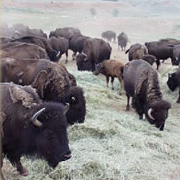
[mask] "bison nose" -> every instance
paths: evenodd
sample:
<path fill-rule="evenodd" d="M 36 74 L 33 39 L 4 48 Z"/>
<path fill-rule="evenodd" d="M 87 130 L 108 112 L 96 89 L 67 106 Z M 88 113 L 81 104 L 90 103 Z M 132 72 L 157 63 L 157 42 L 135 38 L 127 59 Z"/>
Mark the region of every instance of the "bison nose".
<path fill-rule="evenodd" d="M 72 153 L 68 153 L 63 156 L 64 158 L 64 160 L 66 160 L 70 159 L 72 155 L 70 154 Z"/>

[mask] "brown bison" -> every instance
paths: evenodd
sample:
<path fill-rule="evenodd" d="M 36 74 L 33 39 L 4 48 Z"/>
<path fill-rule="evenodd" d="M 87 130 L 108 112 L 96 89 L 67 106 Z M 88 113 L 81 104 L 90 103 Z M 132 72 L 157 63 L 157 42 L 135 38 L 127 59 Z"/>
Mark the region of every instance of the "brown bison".
<path fill-rule="evenodd" d="M 86 40 L 82 53 L 79 53 L 76 58 L 78 70 L 85 70 L 94 71 L 95 69 L 95 65 L 105 60 L 110 59 L 110 57 L 112 49 L 110 45 L 108 43 L 101 39 L 95 38 L 90 38 Z"/>
<path fill-rule="evenodd" d="M 114 42 L 115 44 L 116 38 L 116 33 L 113 31 L 109 30 L 109 31 L 102 32 L 101 37 L 108 41 L 109 43 Z"/>
<path fill-rule="evenodd" d="M 175 91 L 177 87 L 178 89 L 179 87 L 179 94 L 178 98 L 176 102 L 179 103 L 180 103 L 180 68 L 179 68 L 175 71 L 177 72 L 171 73 L 168 74 L 168 79 L 167 84 L 169 88 L 171 91 Z"/>
<path fill-rule="evenodd" d="M 39 95 L 41 99 L 48 101 L 53 101 L 60 102 L 65 104 L 68 103 L 70 104 L 70 108 L 66 116 L 67 116 L 68 123 L 72 124 L 76 122 L 84 122 L 86 111 L 86 104 L 83 91 L 80 87 L 76 86 L 76 82 L 74 76 L 69 73 L 64 69 L 65 67 L 60 66 L 56 63 L 43 59 L 34 60 L 28 59 L 29 60 L 19 59 L 14 59 L 6 58 L 1 60 L 1 70 L 2 74 L 1 79 L 2 82 L 9 82 L 11 81 L 17 84 L 24 85 L 31 85 L 36 88 Z"/>
<path fill-rule="evenodd" d="M 50 60 L 55 62 L 59 60 L 60 56 L 60 52 L 59 52 L 52 48 L 50 44 L 49 43 L 46 38 L 44 38 L 36 36 L 25 36 L 20 38 L 14 39 L 10 42 L 21 42 L 34 44 L 39 46 L 45 49 L 47 53 Z"/>
<path fill-rule="evenodd" d="M 119 50 L 121 46 L 121 50 L 124 51 L 126 50 L 126 48 L 128 41 L 128 35 L 127 37 L 126 33 L 123 32 L 121 33 L 117 36 L 118 42 L 118 50 Z"/>
<path fill-rule="evenodd" d="M 50 102 L 42 102 L 33 88 L 29 86 L 23 86 L 17 85 L 13 83 L 0 83 L 1 93 L 1 107 L 2 127 L 1 131 L 2 135 L 2 145 L 3 155 L 9 159 L 12 165 L 16 166 L 18 172 L 22 175 L 27 175 L 27 171 L 22 165 L 20 160 L 22 156 L 32 157 L 34 156 L 46 160 L 51 167 L 55 168 L 59 162 L 67 160 L 71 157 L 71 152 L 68 143 L 66 114 L 70 105 L 66 106 L 60 103 Z"/>
<path fill-rule="evenodd" d="M 130 97 L 133 97 L 132 104 L 138 114 L 140 119 L 142 119 L 144 113 L 150 124 L 153 124 L 162 131 L 163 130 L 165 125 L 165 121 L 168 116 L 168 111 L 171 106 L 170 103 L 162 99 L 162 94 L 160 88 L 158 79 L 158 75 L 156 71 L 152 66 L 143 60 L 132 60 L 132 61 L 126 64 L 124 68 L 123 76 L 124 80 L 124 88 L 126 92 L 127 98 L 127 110 L 130 108 L 129 101 Z"/>
<path fill-rule="evenodd" d="M 44 59 L 48 58 L 48 56 L 46 52 L 42 47 L 32 44 L 18 42 L 14 42 L 12 43 L 6 43 L 1 45 L 1 57 L 3 58 L 7 57 L 14 58 L 28 58 L 33 59 L 46 58 Z"/>
<path fill-rule="evenodd" d="M 123 86 L 123 75 L 122 77 L 124 65 L 122 62 L 115 60 L 113 60 L 109 59 L 111 60 L 106 60 L 101 63 L 97 64 L 95 70 L 94 74 L 97 75 L 100 73 L 101 73 L 106 76 L 106 80 L 107 86 L 108 88 L 109 81 L 109 77 L 111 77 L 112 89 L 113 90 L 114 88 L 114 84 L 113 86 L 114 80 L 114 78 L 117 77 L 120 83 L 121 88 L 120 89 L 119 94 L 123 93 L 122 92 Z"/>
<path fill-rule="evenodd" d="M 131 45 L 129 49 L 125 52 L 127 54 L 128 53 L 129 62 L 130 61 L 134 59 L 141 59 L 142 57 L 143 56 L 148 54 L 148 50 L 147 50 L 146 46 L 145 46 L 141 44 L 138 43 Z"/>

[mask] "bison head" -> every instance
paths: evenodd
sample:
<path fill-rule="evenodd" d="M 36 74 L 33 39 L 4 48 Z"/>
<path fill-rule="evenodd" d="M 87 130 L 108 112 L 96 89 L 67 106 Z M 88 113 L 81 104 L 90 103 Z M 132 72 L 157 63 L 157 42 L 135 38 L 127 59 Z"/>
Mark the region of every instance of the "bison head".
<path fill-rule="evenodd" d="M 96 63 L 95 70 L 94 74 L 97 75 L 101 73 L 102 73 L 102 71 L 104 68 L 103 64 L 101 63 L 97 64 Z"/>
<path fill-rule="evenodd" d="M 61 102 L 64 103 L 69 103 L 70 105 L 70 107 L 66 115 L 68 123 L 70 124 L 79 123 L 83 123 L 85 119 L 86 111 L 86 103 L 83 90 L 80 87 L 76 86 L 72 86 L 66 94 L 66 95 L 61 98 Z"/>
<path fill-rule="evenodd" d="M 168 77 L 168 79 L 167 84 L 170 90 L 173 91 L 178 87 L 178 80 L 176 76 L 176 73 L 172 73 L 170 74 L 169 72 Z"/>
<path fill-rule="evenodd" d="M 88 60 L 87 55 L 84 53 L 79 53 L 76 57 L 76 62 L 78 70 L 83 71 L 85 70 L 90 71 L 92 70 L 92 66 L 90 60 Z"/>
<path fill-rule="evenodd" d="M 150 104 L 150 107 L 147 112 L 146 117 L 151 124 L 156 124 L 154 125 L 162 131 L 164 130 L 165 122 L 166 118 L 167 120 L 168 115 L 168 111 L 171 107 L 170 103 L 164 100 L 159 101 L 155 102 L 154 102 Z"/>
<path fill-rule="evenodd" d="M 40 110 L 41 112 L 36 113 L 33 117 L 32 124 L 32 128 L 37 127 L 36 130 L 33 130 L 36 134 L 31 134 L 32 133 L 33 133 L 31 128 L 29 134 L 30 135 L 31 133 L 30 140 L 33 136 L 34 139 L 32 140 L 33 144 L 32 146 L 35 146 L 37 150 L 36 149 L 36 154 L 46 160 L 51 167 L 55 168 L 59 162 L 64 161 L 70 158 L 71 154 L 68 143 L 67 130 L 67 124 L 65 114 L 66 114 L 68 110 L 68 106 L 63 106 L 62 104 L 58 103 L 43 103 L 42 106 L 46 108 Z"/>

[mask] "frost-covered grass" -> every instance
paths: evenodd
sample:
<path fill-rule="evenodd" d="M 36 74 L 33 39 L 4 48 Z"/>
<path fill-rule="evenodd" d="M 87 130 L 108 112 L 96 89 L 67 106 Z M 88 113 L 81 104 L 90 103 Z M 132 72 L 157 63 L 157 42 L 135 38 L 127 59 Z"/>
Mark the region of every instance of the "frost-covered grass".
<path fill-rule="evenodd" d="M 119 96 L 116 90 L 114 91 L 106 87 L 105 79 L 99 77 L 94 75 L 90 72 L 83 72 L 71 71 L 75 76 L 78 82 L 78 85 L 84 89 L 87 105 L 87 113 L 85 122 L 82 124 L 78 124 L 68 127 L 68 132 L 70 148 L 72 152 L 72 158 L 67 161 L 59 163 L 59 165 L 54 169 L 49 168 L 45 161 L 37 160 L 30 160 L 23 157 L 23 163 L 30 173 L 27 177 L 16 176 L 18 180 L 60 180 L 58 179 L 67 180 L 172 180 L 180 180 L 180 147 L 179 143 L 180 137 L 179 131 L 180 123 L 178 118 L 180 113 L 179 106 L 174 103 L 178 94 L 170 92 L 166 86 L 167 73 L 174 71 L 175 68 L 169 65 L 165 64 L 162 68 L 159 76 L 164 95 L 172 103 L 173 107 L 169 114 L 164 131 L 162 132 L 147 122 L 139 120 L 137 114 L 131 109 L 130 113 L 125 111 L 126 99 L 125 95 Z M 9 179 L 13 179 L 11 174 Z M 165 70 L 164 66 L 168 66 Z M 16 174 L 16 170 L 12 173 Z M 117 87 L 120 84 L 116 83 Z"/>

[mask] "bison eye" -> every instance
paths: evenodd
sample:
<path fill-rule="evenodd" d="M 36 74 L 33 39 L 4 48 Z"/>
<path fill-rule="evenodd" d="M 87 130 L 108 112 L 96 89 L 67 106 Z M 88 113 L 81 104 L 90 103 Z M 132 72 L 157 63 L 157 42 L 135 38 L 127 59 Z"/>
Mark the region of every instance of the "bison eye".
<path fill-rule="evenodd" d="M 53 138 L 54 138 L 54 134 L 50 131 L 46 130 L 44 130 L 44 134 L 45 138 L 49 140 Z"/>

